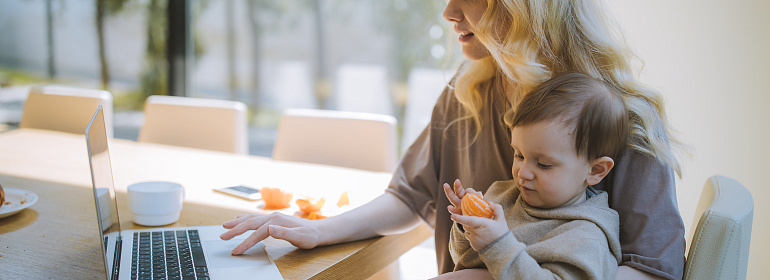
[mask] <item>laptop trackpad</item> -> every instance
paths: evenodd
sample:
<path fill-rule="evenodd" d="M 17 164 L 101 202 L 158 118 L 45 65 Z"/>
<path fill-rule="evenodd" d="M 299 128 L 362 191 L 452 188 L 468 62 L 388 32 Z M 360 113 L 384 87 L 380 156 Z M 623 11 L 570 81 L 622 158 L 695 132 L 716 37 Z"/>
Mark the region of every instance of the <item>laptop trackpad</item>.
<path fill-rule="evenodd" d="M 241 255 L 231 255 L 231 250 L 241 243 L 243 239 L 238 240 L 217 240 L 203 241 L 203 245 L 207 253 L 210 268 L 226 268 L 250 266 L 272 265 L 270 259 L 269 259 L 262 243 L 260 243 L 254 246 Z"/>

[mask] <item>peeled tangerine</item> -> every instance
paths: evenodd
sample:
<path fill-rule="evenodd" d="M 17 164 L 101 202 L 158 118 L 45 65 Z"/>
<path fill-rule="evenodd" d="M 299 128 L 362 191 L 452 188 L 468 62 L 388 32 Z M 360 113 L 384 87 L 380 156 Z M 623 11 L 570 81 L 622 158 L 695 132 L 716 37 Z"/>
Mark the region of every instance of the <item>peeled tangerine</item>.
<path fill-rule="evenodd" d="M 265 203 L 265 209 L 282 209 L 290 207 L 290 203 L 292 198 L 292 194 L 285 192 L 278 188 L 266 187 L 260 188 L 260 192 Z"/>
<path fill-rule="evenodd" d="M 493 213 L 491 207 L 487 201 L 483 199 L 481 195 L 474 193 L 466 193 L 461 201 L 461 210 L 464 215 L 476 216 L 480 217 L 493 218 Z"/>

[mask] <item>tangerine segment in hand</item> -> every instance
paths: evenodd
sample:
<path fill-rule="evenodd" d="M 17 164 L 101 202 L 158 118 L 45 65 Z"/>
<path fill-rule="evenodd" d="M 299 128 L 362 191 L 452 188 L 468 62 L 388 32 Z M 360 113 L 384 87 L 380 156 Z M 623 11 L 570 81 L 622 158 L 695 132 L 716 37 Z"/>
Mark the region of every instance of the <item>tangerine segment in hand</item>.
<path fill-rule="evenodd" d="M 265 203 L 265 209 L 282 209 L 290 207 L 290 203 L 292 198 L 292 194 L 285 192 L 278 188 L 267 187 L 263 187 L 260 191 L 263 199 Z"/>
<path fill-rule="evenodd" d="M 461 210 L 464 215 L 476 216 L 480 217 L 493 218 L 493 212 L 488 202 L 482 198 L 479 194 L 473 193 L 466 193 L 461 201 Z"/>

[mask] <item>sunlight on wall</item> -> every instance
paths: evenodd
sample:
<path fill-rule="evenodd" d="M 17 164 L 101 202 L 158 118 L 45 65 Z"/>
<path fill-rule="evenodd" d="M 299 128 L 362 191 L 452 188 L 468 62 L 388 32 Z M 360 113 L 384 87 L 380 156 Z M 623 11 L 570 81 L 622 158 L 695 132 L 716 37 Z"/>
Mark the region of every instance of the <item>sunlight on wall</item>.
<path fill-rule="evenodd" d="M 748 279 L 760 279 L 770 271 L 762 261 L 770 258 L 770 241 L 762 237 L 770 234 L 770 227 L 764 222 L 770 214 L 770 206 L 765 203 L 770 196 L 762 175 L 767 172 L 767 159 L 770 155 L 770 125 L 768 127 L 770 98 L 770 19 L 764 15 L 770 8 L 770 2 L 762 1 L 661 1 L 622 1 L 607 1 L 622 28 L 630 46 L 644 62 L 641 80 L 662 92 L 665 97 L 670 119 L 684 141 L 694 148 L 692 156 L 683 158 L 684 177 L 676 183 L 681 213 L 689 233 L 700 192 L 708 177 L 718 174 L 734 178 L 746 186 L 752 193 L 755 203 L 753 228 L 748 273 Z"/>

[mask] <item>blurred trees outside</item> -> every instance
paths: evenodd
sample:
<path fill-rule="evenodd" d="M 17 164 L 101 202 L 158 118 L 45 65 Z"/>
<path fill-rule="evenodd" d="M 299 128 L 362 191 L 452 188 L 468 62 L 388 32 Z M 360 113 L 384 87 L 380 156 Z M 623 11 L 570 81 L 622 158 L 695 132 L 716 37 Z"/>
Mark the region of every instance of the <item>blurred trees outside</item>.
<path fill-rule="evenodd" d="M 167 91 L 168 63 L 166 55 L 166 42 L 168 23 L 166 16 L 166 11 L 167 1 L 174 1 L 172 0 L 149 0 L 147 7 L 147 36 L 145 56 L 145 63 L 141 72 L 141 101 L 152 95 L 167 95 Z"/>
<path fill-rule="evenodd" d="M 203 96 L 246 101 L 254 113 L 271 104 L 265 104 L 265 82 L 270 83 L 270 75 L 265 75 L 265 69 L 274 70 L 277 61 L 288 59 L 300 61 L 309 68 L 315 107 L 325 109 L 336 109 L 329 101 L 334 97 L 335 82 L 333 78 L 340 65 L 354 63 L 375 64 L 386 69 L 389 97 L 393 102 L 394 114 L 401 121 L 408 96 L 409 72 L 419 67 L 443 70 L 455 66 L 446 64 L 446 58 L 456 56 L 445 49 L 450 26 L 441 17 L 445 1 L 404 0 L 192 0 L 193 13 L 191 22 L 195 61 L 191 68 L 201 67 L 199 59 L 213 55 L 209 51 L 216 44 L 226 44 L 226 54 L 219 57 L 226 68 L 215 74 L 226 76 L 221 84 L 196 88 L 196 91 L 217 91 L 223 94 L 207 94 Z M 116 94 L 116 108 L 140 110 L 147 96 L 155 94 L 167 94 L 168 80 L 167 37 L 168 33 L 167 10 L 168 0 L 95 0 L 89 4 L 75 0 L 15 0 L 1 6 L 38 5 L 45 8 L 43 27 L 46 45 L 44 49 L 47 57 L 46 80 L 51 83 L 62 77 L 80 76 L 84 79 L 95 78 L 101 87 Z M 81 70 L 71 71 L 72 58 L 60 56 L 67 52 L 58 49 L 64 44 L 94 44 L 82 50 L 94 49 L 96 77 L 86 76 L 92 64 L 77 65 Z M 200 18 L 203 14 L 209 18 L 213 8 L 220 9 L 224 5 L 224 13 L 219 14 L 226 27 L 218 32 L 226 34 L 224 42 L 212 41 L 202 34 Z M 72 17 L 84 8 L 92 10 L 92 26 L 73 27 Z M 94 39 L 70 42 L 71 38 L 59 34 L 77 28 L 93 34 Z M 143 38 L 137 38 L 135 33 L 125 34 L 127 23 L 143 29 Z M 0 53 L 0 68 L 15 68 L 24 73 L 24 60 L 5 66 Z M 142 56 L 124 51 L 137 43 L 143 44 Z M 237 93 L 245 87 L 248 92 L 245 98 Z M 275 55 L 281 52 L 299 51 L 304 53 Z M 125 71 L 127 63 L 140 66 Z M 188 91 L 189 96 L 200 95 Z M 246 21 L 235 21 L 239 16 Z M 276 42 L 288 39 L 292 42 Z"/>
<path fill-rule="evenodd" d="M 105 43 L 104 25 L 105 17 L 107 17 L 121 12 L 130 0 L 95 0 L 96 7 L 95 11 L 97 38 L 98 42 L 100 69 L 100 74 L 102 89 L 108 89 L 109 87 L 110 74 L 109 69 L 109 64 L 107 58 Z"/>

